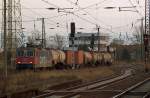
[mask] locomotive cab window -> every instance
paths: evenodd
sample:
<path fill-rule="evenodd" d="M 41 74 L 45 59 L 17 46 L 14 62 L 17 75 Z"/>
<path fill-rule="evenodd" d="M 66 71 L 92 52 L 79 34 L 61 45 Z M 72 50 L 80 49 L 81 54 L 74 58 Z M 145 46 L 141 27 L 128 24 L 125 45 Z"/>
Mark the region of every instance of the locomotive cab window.
<path fill-rule="evenodd" d="M 18 50 L 17 55 L 18 56 L 24 56 L 24 51 L 22 50 Z"/>
<path fill-rule="evenodd" d="M 32 50 L 28 50 L 27 52 L 27 56 L 34 56 L 34 51 Z"/>

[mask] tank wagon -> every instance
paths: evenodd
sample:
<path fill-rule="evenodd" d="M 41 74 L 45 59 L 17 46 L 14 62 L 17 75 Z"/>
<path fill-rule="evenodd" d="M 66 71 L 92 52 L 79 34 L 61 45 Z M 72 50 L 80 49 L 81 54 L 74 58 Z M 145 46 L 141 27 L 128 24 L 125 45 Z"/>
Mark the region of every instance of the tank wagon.
<path fill-rule="evenodd" d="M 103 63 L 106 65 L 111 65 L 113 61 L 112 56 L 110 53 L 102 53 L 103 57 Z"/>
<path fill-rule="evenodd" d="M 88 66 L 99 65 L 103 64 L 108 65 L 112 64 L 113 60 L 113 59 L 110 53 L 106 53 L 90 52 L 86 52 L 81 50 L 75 51 L 70 50 L 64 51 L 55 49 L 51 49 L 35 48 L 18 48 L 16 53 L 16 68 L 19 69 L 32 69 L 49 68 L 61 69 L 76 68 Z"/>
<path fill-rule="evenodd" d="M 102 53 L 95 52 L 97 53 L 93 53 L 94 64 L 97 66 L 98 65 L 102 64 L 103 57 Z"/>

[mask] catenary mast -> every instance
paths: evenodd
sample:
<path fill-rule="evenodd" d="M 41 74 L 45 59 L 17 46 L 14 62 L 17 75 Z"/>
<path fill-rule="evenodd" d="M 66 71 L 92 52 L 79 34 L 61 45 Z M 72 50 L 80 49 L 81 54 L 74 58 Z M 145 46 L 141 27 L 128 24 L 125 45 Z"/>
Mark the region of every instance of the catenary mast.
<path fill-rule="evenodd" d="M 146 72 L 148 70 L 147 65 L 148 60 L 149 62 L 149 58 L 150 52 L 149 54 L 150 44 L 150 1 L 149 0 L 145 0 L 145 28 L 144 41 L 145 55 L 145 70 Z"/>
<path fill-rule="evenodd" d="M 14 68 L 15 62 L 15 60 L 16 48 L 22 46 L 24 42 L 23 41 L 23 37 L 22 39 L 23 34 L 22 27 L 22 21 L 21 8 L 21 4 L 20 0 L 3 0 L 2 2 L 3 6 L 3 10 L 2 15 L 3 16 L 2 21 L 2 25 L 1 42 L 1 47 L 6 49 L 3 50 L 7 52 L 7 58 L 6 56 L 7 62 L 8 68 Z M 5 6 L 3 5 L 6 4 Z"/>

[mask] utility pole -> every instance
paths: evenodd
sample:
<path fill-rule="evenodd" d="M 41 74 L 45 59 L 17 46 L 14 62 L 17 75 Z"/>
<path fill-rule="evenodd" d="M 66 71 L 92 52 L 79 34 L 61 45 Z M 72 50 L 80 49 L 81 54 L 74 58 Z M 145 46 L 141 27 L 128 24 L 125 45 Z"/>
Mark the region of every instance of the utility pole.
<path fill-rule="evenodd" d="M 97 30 L 98 30 L 97 34 L 98 38 L 98 52 L 100 52 L 100 28 L 101 27 L 97 26 Z"/>
<path fill-rule="evenodd" d="M 21 3 L 20 3 L 20 0 L 3 0 L 2 2 L 3 2 L 3 12 L 2 13 L 3 13 L 3 24 L 2 24 L 2 27 L 3 29 L 2 30 L 3 30 L 3 34 L 5 34 L 5 41 L 4 41 L 4 39 L 2 39 L 3 43 L 4 44 L 4 43 L 6 44 L 5 46 L 6 46 L 6 49 L 3 50 L 7 50 L 7 65 L 9 65 L 9 66 L 7 66 L 8 68 L 14 68 L 15 66 L 14 65 L 15 65 L 16 48 L 17 48 L 17 46 L 20 44 L 20 47 L 22 45 L 23 39 L 21 38 L 21 36 L 23 32 L 22 32 L 22 15 L 21 15 Z M 7 4 L 4 6 L 4 3 Z M 3 37 L 2 38 L 4 38 L 4 35 L 2 35 Z M 4 29 L 7 29 L 4 31 Z M 6 14 L 4 15 L 4 13 Z M 4 19 L 4 17 L 6 18 Z M 5 22 L 7 23 L 5 24 Z M 5 41 L 7 42 L 5 43 Z M 4 8 L 4 7 L 6 7 Z M 4 21 L 6 21 L 4 22 Z M 18 39 L 18 40 L 17 40 Z M 4 46 L 4 45 L 3 45 Z M 4 47 L 3 48 L 4 48 Z"/>
<path fill-rule="evenodd" d="M 12 0 L 8 0 L 8 38 L 7 36 L 8 42 L 8 50 L 11 52 L 12 48 L 13 38 L 13 31 L 12 33 L 13 26 L 12 28 L 13 22 L 13 15 L 12 14 L 13 10 L 12 12 L 13 6 L 12 8 L 13 3 L 12 5 Z M 11 64 L 10 62 L 12 61 L 7 61 Z M 10 52 L 10 56 L 11 54 Z M 11 55 L 10 57 L 11 59 Z"/>
<path fill-rule="evenodd" d="M 4 44 L 4 60 L 5 72 L 5 76 L 7 79 L 7 44 L 6 46 L 7 42 L 7 15 L 6 17 L 7 10 L 6 12 L 7 8 L 6 3 L 7 5 L 6 0 L 4 0 L 3 4 L 4 8 L 4 16 L 3 14 L 4 24 L 3 23 L 4 27 L 3 30 L 4 28 L 4 42 L 3 40 Z"/>
<path fill-rule="evenodd" d="M 7 6 L 8 10 L 7 8 L 8 17 L 7 15 L 8 20 L 7 23 L 8 21 L 7 28 L 8 26 L 7 37 L 7 50 L 8 48 L 7 53 L 8 56 L 7 57 L 7 60 L 8 58 L 7 63 L 9 66 L 8 68 L 12 68 L 13 64 L 13 60 L 12 62 L 13 56 L 12 58 L 13 52 L 13 48 L 12 50 L 13 46 L 13 39 L 14 41 L 13 36 L 14 38 L 13 30 L 15 30 L 12 25 L 13 25 L 13 16 L 12 11 L 13 13 L 13 9 L 12 4 L 13 6 L 12 1 L 14 0 L 8 0 L 8 5 L 7 3 L 8 7 Z"/>
<path fill-rule="evenodd" d="M 141 26 L 140 30 L 141 34 L 141 61 L 143 61 L 143 36 L 144 32 L 143 25 L 144 18 L 143 17 L 139 20 L 141 20 Z"/>
<path fill-rule="evenodd" d="M 45 18 L 39 18 L 42 22 L 42 38 L 41 41 L 42 39 L 41 45 L 42 43 L 42 48 L 46 48 L 46 38 L 45 25 Z"/>
<path fill-rule="evenodd" d="M 74 70 L 75 66 L 75 44 L 74 46 L 75 43 L 74 42 L 76 30 L 75 26 L 75 22 L 71 22 L 70 27 L 71 25 L 71 31 L 70 36 L 72 43 L 73 55 L 71 56 L 73 56 L 72 60 L 73 62 L 72 67 Z"/>
<path fill-rule="evenodd" d="M 45 49 L 46 47 L 46 39 L 45 26 L 45 18 L 42 18 L 42 44 Z"/>

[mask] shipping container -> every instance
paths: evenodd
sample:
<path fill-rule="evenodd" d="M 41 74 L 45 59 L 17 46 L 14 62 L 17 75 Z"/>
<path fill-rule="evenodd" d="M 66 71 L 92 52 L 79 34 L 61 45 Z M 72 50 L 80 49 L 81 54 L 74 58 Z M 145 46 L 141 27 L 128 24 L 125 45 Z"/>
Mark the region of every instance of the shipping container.
<path fill-rule="evenodd" d="M 73 52 L 70 50 L 69 50 L 65 52 L 66 54 L 66 61 L 65 61 L 67 65 L 72 65 L 73 63 Z"/>
<path fill-rule="evenodd" d="M 84 58 L 83 60 L 84 55 L 83 51 L 73 51 L 75 52 L 68 50 L 70 51 L 66 51 L 66 64 L 69 65 L 73 65 L 75 62 L 75 65 L 82 65 L 84 60 Z"/>
<path fill-rule="evenodd" d="M 75 64 L 78 65 L 82 65 L 84 62 L 84 55 L 83 51 L 76 51 L 75 54 Z"/>

